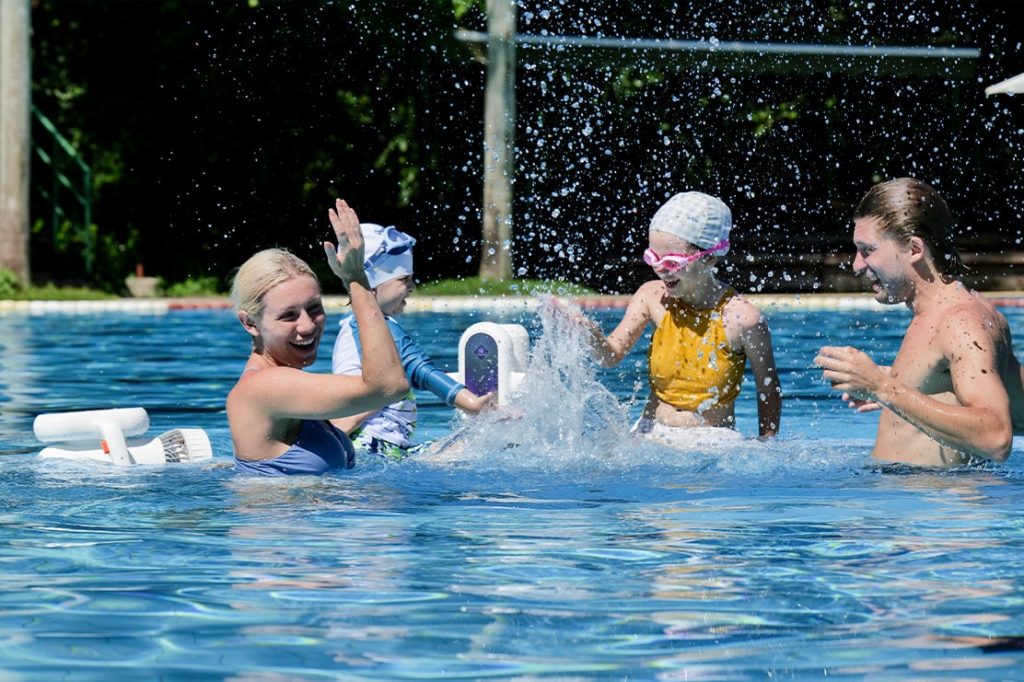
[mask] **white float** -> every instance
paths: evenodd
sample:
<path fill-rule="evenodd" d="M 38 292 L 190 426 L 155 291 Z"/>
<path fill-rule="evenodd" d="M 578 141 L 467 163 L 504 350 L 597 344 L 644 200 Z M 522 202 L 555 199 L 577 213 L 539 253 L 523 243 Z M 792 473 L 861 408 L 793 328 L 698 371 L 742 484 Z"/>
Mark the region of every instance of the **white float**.
<path fill-rule="evenodd" d="M 205 461 L 212 458 L 212 448 L 207 434 L 201 429 L 175 429 L 165 432 L 154 438 L 128 438 L 142 436 L 149 429 L 149 416 L 143 407 L 111 409 L 39 414 L 34 421 L 33 428 L 36 438 L 43 442 L 60 444 L 44 448 L 38 455 L 43 458 L 64 458 L 100 462 L 120 466 L 141 465 L 162 465 L 170 463 Z"/>
<path fill-rule="evenodd" d="M 465 330 L 460 338 L 458 355 L 459 370 L 451 375 L 475 394 L 480 395 L 493 391 L 497 391 L 497 405 L 508 404 L 515 389 L 525 374 L 529 357 L 529 338 L 527 330 L 522 325 L 481 322 L 472 325 Z"/>

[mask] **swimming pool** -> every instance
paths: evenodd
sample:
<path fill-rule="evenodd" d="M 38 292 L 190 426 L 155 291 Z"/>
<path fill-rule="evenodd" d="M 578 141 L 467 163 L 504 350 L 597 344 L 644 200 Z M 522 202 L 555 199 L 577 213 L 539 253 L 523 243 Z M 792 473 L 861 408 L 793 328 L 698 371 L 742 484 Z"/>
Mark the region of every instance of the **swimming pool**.
<path fill-rule="evenodd" d="M 322 479 L 250 480 L 233 476 L 223 400 L 243 364 L 247 341 L 229 311 L 200 311 L 155 315 L 0 315 L 0 680 L 225 677 L 268 679 L 747 679 L 777 677 L 1011 679 L 1019 676 L 1024 632 L 1024 449 L 1019 441 L 1005 466 L 947 472 L 884 470 L 867 461 L 877 416 L 849 414 L 810 365 L 824 342 L 870 347 L 878 360 L 892 359 L 907 313 L 895 310 L 768 311 L 785 395 L 782 437 L 773 442 L 696 446 L 692 453 L 636 444 L 622 434 L 642 400 L 642 346 L 617 370 L 595 370 L 571 355 L 542 357 L 521 421 L 494 422 L 456 457 L 432 457 L 386 466 L 365 460 L 350 474 Z M 171 427 L 204 427 L 211 437 L 216 457 L 210 466 L 116 469 L 37 459 L 31 419 L 40 412 L 136 405 L 149 409 L 154 434 Z M 402 321 L 441 365 L 454 369 L 457 339 L 465 326 L 496 314 L 410 314 Z M 421 394 L 421 439 L 443 437 L 461 424 L 429 394 Z M 738 402 L 739 430 L 749 437 L 757 429 L 749 384 Z M 326 371 L 339 312 L 333 310 L 316 369 Z M 1024 313 L 1005 309 L 1017 334 L 1017 355 L 1024 355 Z M 527 324 L 536 340 L 542 333 L 535 314 L 517 313 L 499 320 Z M 598 313 L 608 330 L 621 312 Z M 538 352 L 558 353 L 559 344 L 537 343 Z"/>

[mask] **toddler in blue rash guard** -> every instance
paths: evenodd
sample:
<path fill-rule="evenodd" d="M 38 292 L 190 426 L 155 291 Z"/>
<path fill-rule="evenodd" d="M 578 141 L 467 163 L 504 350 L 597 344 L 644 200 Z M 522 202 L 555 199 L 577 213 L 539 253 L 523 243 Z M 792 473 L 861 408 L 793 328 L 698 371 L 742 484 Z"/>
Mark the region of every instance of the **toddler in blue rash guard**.
<path fill-rule="evenodd" d="M 402 459 L 410 452 L 417 416 L 417 408 L 413 389 L 430 391 L 449 406 L 457 407 L 473 415 L 494 401 L 494 393 L 477 396 L 437 367 L 393 317 L 404 311 L 407 298 L 414 290 L 412 249 L 416 239 L 394 228 L 370 223 L 361 223 L 365 244 L 365 269 L 368 280 L 393 337 L 411 389 L 404 398 L 377 411 L 332 420 L 335 425 L 350 436 L 357 449 L 391 459 Z M 333 351 L 333 373 L 346 375 L 361 374 L 361 345 L 355 315 L 349 314 L 340 321 L 340 329 Z"/>

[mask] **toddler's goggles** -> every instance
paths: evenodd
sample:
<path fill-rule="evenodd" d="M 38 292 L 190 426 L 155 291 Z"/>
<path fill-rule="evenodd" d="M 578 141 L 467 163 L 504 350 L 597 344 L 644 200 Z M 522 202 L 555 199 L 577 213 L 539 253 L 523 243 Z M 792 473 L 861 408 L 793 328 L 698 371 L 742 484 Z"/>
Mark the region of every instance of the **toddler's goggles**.
<path fill-rule="evenodd" d="M 713 254 L 718 251 L 729 246 L 729 240 L 722 240 L 706 250 L 690 254 L 669 253 L 659 256 L 656 252 L 649 248 L 644 251 L 643 255 L 643 259 L 646 264 L 652 267 L 662 267 L 668 271 L 676 271 L 705 256 Z"/>

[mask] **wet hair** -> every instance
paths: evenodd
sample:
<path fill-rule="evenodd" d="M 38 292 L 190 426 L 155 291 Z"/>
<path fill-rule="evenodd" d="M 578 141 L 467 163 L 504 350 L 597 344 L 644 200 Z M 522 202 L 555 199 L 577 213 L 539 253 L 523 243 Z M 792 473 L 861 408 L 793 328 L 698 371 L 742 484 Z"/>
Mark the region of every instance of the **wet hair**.
<path fill-rule="evenodd" d="M 299 276 L 309 276 L 320 286 L 318 279 L 306 262 L 284 249 L 272 248 L 258 252 L 248 259 L 237 271 L 233 280 L 230 296 L 237 310 L 246 312 L 255 319 L 259 319 L 265 308 L 264 297 L 273 287 Z"/>
<path fill-rule="evenodd" d="M 874 218 L 879 221 L 882 234 L 902 245 L 907 245 L 912 237 L 917 236 L 929 247 L 936 267 L 946 281 L 961 274 L 964 268 L 955 244 L 953 230 L 954 218 L 946 202 L 930 185 L 912 178 L 898 178 L 874 185 L 859 202 L 854 213 L 854 219 Z"/>

